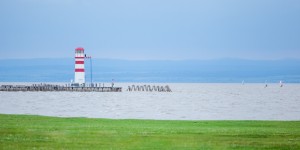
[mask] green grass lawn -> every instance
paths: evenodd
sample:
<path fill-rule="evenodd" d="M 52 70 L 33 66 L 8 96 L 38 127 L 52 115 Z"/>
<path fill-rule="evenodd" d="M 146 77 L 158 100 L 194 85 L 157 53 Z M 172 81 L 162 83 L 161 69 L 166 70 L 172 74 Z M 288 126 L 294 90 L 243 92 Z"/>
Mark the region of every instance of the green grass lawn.
<path fill-rule="evenodd" d="M 67 118 L 47 117 L 23 115 L 0 115 L 0 149 L 173 149 L 265 149 L 300 149 L 300 121 L 168 121 L 146 120 L 124 120 L 102 119 L 74 118 Z"/>

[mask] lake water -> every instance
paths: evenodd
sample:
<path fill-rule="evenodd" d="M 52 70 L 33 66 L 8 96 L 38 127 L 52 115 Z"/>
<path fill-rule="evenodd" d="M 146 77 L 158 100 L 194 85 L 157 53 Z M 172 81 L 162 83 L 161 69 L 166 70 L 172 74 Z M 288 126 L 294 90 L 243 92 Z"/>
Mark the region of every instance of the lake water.
<path fill-rule="evenodd" d="M 300 83 L 300 60 L 255 61 L 247 60 L 192 60 L 170 61 L 155 60 L 143 61 L 117 60 L 93 59 L 93 69 L 91 70 L 91 65 L 89 61 L 85 62 L 86 81 L 90 83 L 91 77 L 94 82 L 111 82 L 113 78 L 116 82 L 145 82 L 154 83 L 158 82 L 183 83 L 241 83 L 243 80 L 248 83 L 262 83 L 266 81 L 269 83 L 278 83 L 282 81 L 286 83 Z M 0 60 L 0 82 L 69 82 L 74 79 L 74 58 L 69 58 L 65 59 L 16 59 Z"/>
<path fill-rule="evenodd" d="M 145 85 L 134 83 L 116 83 L 115 86 L 123 86 L 123 92 L 117 93 L 77 92 L 0 92 L 0 113 L 5 114 L 29 114 L 50 116 L 69 117 L 109 118 L 120 119 L 141 119 L 186 120 L 300 120 L 300 84 L 285 84 L 282 88 L 277 84 L 269 84 L 266 89 L 263 84 L 232 84 L 228 83 L 224 84 L 184 83 L 161 83 L 157 84 L 151 83 L 146 83 L 152 85 L 169 85 L 173 92 L 169 93 L 159 92 L 130 92 L 126 91 L 127 87 L 132 84 L 139 85 Z"/>

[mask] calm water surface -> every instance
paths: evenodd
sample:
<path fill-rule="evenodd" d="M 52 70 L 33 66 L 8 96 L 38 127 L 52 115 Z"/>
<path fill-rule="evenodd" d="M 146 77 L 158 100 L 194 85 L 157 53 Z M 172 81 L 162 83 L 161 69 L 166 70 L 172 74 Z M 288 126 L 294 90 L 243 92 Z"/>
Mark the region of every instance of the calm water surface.
<path fill-rule="evenodd" d="M 130 118 L 139 119 L 155 119 L 178 120 L 300 120 L 300 84 L 285 84 L 283 88 L 276 84 L 270 84 L 266 89 L 263 84 L 222 84 L 180 83 L 168 83 L 173 92 L 169 93 L 149 92 L 126 92 L 127 86 L 138 83 L 117 83 L 116 86 L 123 86 L 123 92 L 119 93 L 73 92 L 0 92 L 0 113 L 5 114 L 28 114 L 67 117 L 113 118 L 118 119 L 126 119 Z M 152 84 L 150 85 L 167 85 L 165 84 Z"/>

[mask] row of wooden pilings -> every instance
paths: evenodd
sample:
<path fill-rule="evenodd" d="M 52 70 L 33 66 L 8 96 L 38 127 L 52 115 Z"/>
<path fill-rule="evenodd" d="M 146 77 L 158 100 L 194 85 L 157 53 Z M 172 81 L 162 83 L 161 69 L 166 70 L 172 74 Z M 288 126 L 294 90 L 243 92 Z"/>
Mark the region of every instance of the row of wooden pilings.
<path fill-rule="evenodd" d="M 131 85 L 130 87 L 129 85 L 127 91 L 140 91 L 155 92 L 172 92 L 172 91 L 168 85 L 164 86 L 158 86 L 152 85 L 154 86 L 148 85 Z"/>

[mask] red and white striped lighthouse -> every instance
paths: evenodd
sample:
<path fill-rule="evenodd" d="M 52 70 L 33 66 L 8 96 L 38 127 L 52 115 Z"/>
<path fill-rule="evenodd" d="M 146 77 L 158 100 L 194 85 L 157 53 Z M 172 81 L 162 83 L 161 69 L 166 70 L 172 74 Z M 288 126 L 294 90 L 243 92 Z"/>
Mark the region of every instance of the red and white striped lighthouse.
<path fill-rule="evenodd" d="M 74 82 L 79 84 L 80 85 L 84 84 L 85 82 L 85 75 L 84 62 L 85 56 L 84 52 L 84 48 L 80 47 L 79 47 L 75 49 L 75 80 Z"/>

